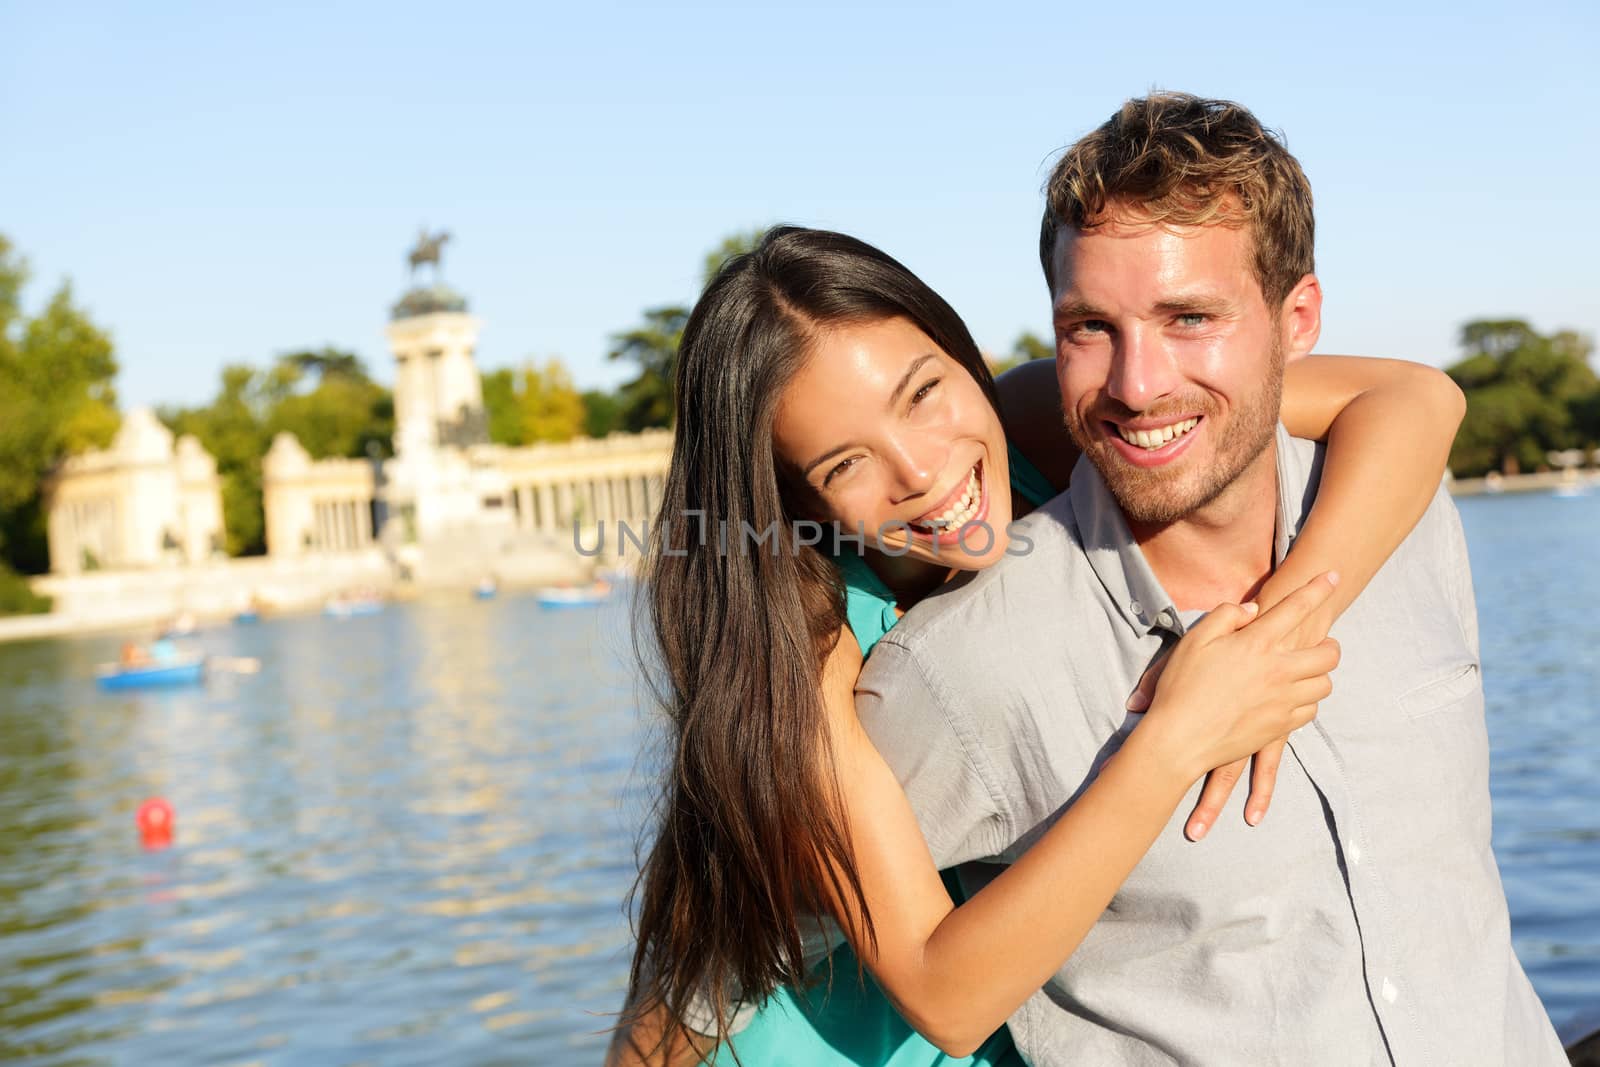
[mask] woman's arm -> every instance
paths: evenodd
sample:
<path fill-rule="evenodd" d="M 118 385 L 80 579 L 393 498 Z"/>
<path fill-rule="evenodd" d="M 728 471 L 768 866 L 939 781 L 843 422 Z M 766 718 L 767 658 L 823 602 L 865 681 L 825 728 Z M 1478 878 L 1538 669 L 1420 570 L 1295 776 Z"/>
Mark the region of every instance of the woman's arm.
<path fill-rule="evenodd" d="M 1167 823 L 1190 786 L 1225 753 L 1244 754 L 1307 720 L 1331 686 L 1326 674 L 1338 660 L 1332 641 L 1310 651 L 1289 647 L 1289 634 L 1331 593 L 1333 582 L 1319 579 L 1249 626 L 1254 610 L 1224 604 L 1193 629 L 1173 655 L 1150 712 L 1062 817 L 1014 864 L 959 909 L 951 904 L 905 794 L 853 714 L 853 687 L 861 659 L 855 645 L 845 634 L 824 670 L 825 701 L 829 710 L 834 768 L 864 896 L 873 920 L 871 938 L 853 905 L 834 899 L 834 911 L 862 960 L 910 1024 L 950 1055 L 969 1055 L 1058 970 L 1103 912 L 1113 895 Z"/>
<path fill-rule="evenodd" d="M 1465 410 L 1464 395 L 1442 371 L 1414 363 L 1368 357 L 1310 356 L 1286 366 L 1281 420 L 1293 436 L 1327 441 L 1323 475 L 1314 505 L 1287 558 L 1258 592 L 1256 602 L 1268 609 L 1316 574 L 1335 570 L 1342 578 L 1336 593 L 1304 623 L 1299 636 L 1304 648 L 1319 642 L 1419 521 L 1439 486 L 1455 433 Z M 1236 782 L 1247 769 L 1245 760 L 1214 769 L 1185 828 L 1190 839 L 1200 840 L 1216 822 Z M 1266 816 L 1284 743 L 1279 739 L 1254 756 L 1245 819 L 1253 826 Z M 1129 705 L 1132 710 L 1147 702 L 1160 673 L 1160 663 L 1145 676 Z"/>
<path fill-rule="evenodd" d="M 605 1062 L 605 1067 L 695 1067 L 714 1049 L 715 1041 L 707 1038 L 702 1042 L 696 1042 L 697 1035 L 683 1027 L 670 1025 L 670 1017 L 664 1006 L 659 1005 L 649 1011 L 639 1012 L 626 1012 L 624 1020 L 614 1033 Z"/>
<path fill-rule="evenodd" d="M 1311 641 L 1320 640 L 1417 524 L 1439 487 L 1452 443 L 1465 411 L 1465 395 L 1443 371 L 1413 363 L 1367 357 L 1315 356 L 1291 362 L 1286 368 L 1282 421 L 1293 436 L 1327 441 L 1324 469 L 1315 504 L 1288 557 L 1262 588 L 1257 600 L 1266 609 L 1317 574 L 1336 569 L 1343 578 L 1337 591 L 1306 624 Z"/>

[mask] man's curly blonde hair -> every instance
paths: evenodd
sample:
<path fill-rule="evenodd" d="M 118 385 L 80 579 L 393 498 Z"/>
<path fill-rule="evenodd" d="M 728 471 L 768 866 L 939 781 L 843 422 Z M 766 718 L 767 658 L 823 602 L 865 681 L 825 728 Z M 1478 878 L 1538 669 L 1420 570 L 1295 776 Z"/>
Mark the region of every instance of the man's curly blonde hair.
<path fill-rule="evenodd" d="M 1251 225 L 1255 272 L 1268 308 L 1277 309 L 1302 277 L 1314 271 L 1314 221 L 1311 189 L 1304 172 L 1277 135 L 1265 129 L 1249 110 L 1235 103 L 1174 92 L 1159 92 L 1127 101 L 1108 121 L 1070 147 L 1055 166 L 1045 187 L 1046 201 L 1040 236 L 1040 256 L 1047 283 L 1054 289 L 1054 251 L 1057 235 L 1063 227 L 1086 232 L 1126 208 L 1157 225 Z"/>

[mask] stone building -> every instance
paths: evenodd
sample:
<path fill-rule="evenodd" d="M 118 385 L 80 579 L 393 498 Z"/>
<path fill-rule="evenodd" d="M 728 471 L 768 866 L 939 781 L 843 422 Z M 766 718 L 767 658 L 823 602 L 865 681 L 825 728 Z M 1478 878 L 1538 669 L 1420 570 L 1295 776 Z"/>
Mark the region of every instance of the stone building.
<path fill-rule="evenodd" d="M 607 557 L 616 557 L 616 522 L 642 531 L 659 503 L 673 436 L 666 430 L 513 448 L 489 443 L 475 350 L 481 326 L 460 294 L 437 283 L 409 290 L 393 308 L 386 334 L 394 359 L 395 456 L 387 460 L 312 460 L 290 434 L 279 434 L 264 462 L 263 479 L 268 553 L 277 558 L 357 551 L 382 544 L 405 577 L 425 582 L 457 583 L 490 574 L 515 575 L 537 557 L 557 556 L 569 569 L 575 560 L 574 522 L 589 528 L 583 544 L 593 546 L 595 524 L 607 524 Z"/>
<path fill-rule="evenodd" d="M 206 561 L 222 552 L 224 531 L 220 481 L 212 458 L 192 435 L 177 439 L 146 407 L 128 411 L 111 446 L 69 458 L 44 483 L 51 573 L 67 575 L 91 571 L 169 567 Z"/>
<path fill-rule="evenodd" d="M 590 563 L 574 549 L 574 522 L 586 526 L 583 544 L 592 548 L 596 523 L 607 525 L 607 556 L 616 559 L 616 522 L 642 532 L 658 503 L 671 449 L 671 432 L 657 431 L 511 449 L 489 443 L 475 348 L 482 323 L 468 313 L 465 298 L 436 282 L 413 288 L 395 305 L 385 332 L 395 361 L 395 456 L 390 459 L 313 459 L 291 434 L 279 433 L 261 463 L 268 563 L 369 573 L 381 554 L 396 577 L 431 584 L 471 583 L 488 576 L 532 582 L 576 578 Z M 112 448 L 63 462 L 46 486 L 52 573 L 69 576 L 85 570 L 135 570 L 205 562 L 223 551 L 221 489 L 213 460 L 192 436 L 178 440 L 146 409 L 129 412 Z"/>

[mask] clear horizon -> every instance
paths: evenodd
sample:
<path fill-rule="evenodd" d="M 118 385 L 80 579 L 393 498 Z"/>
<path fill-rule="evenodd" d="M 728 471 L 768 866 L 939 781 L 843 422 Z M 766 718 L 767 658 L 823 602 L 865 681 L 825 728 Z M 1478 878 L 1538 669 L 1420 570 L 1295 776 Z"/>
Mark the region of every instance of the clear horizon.
<path fill-rule="evenodd" d="M 1459 325 L 1472 318 L 1525 317 L 1539 329 L 1600 333 L 1593 269 L 1582 252 L 1600 240 L 1592 183 L 1600 167 L 1600 80 L 1587 73 L 1600 19 L 1593 7 L 1527 4 L 1508 14 L 1480 4 L 1339 14 L 1257 4 L 1219 24 L 1173 4 L 1117 27 L 1040 5 L 985 8 L 825 5 L 783 11 L 607 5 L 549 13 L 521 7 L 444 9 L 407 5 L 276 9 L 270 14 L 180 6 L 136 10 L 96 4 L 0 13 L 0 127 L 13 154 L 0 177 L 0 227 L 34 271 L 24 304 L 33 310 L 68 276 L 77 300 L 116 341 L 121 406 L 206 403 L 228 362 L 265 365 L 281 352 L 330 345 L 358 352 L 379 381 L 393 381 L 382 329 L 407 280 L 405 253 L 421 224 L 452 231 L 443 273 L 483 321 L 481 370 L 561 357 L 581 388 L 614 388 L 632 367 L 605 360 L 610 335 L 633 326 L 647 307 L 693 301 L 704 255 L 727 234 L 782 221 L 844 229 L 903 259 L 954 304 L 985 349 L 1003 354 L 1025 329 L 1048 336 L 1048 307 L 1034 252 L 1041 183 L 1055 154 L 1130 97 L 1160 86 L 1240 100 L 1284 135 L 1310 175 L 1318 202 L 1318 268 L 1327 296 L 1321 350 L 1453 362 Z"/>

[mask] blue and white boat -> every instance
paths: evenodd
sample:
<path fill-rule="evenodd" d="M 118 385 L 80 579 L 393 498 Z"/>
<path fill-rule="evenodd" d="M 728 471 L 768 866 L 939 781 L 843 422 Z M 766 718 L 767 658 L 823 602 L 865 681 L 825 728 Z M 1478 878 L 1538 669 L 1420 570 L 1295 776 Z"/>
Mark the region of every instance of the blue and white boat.
<path fill-rule="evenodd" d="M 156 687 L 165 687 L 196 684 L 204 681 L 205 659 L 203 655 L 194 654 L 168 659 L 160 659 L 138 664 L 106 664 L 97 669 L 97 680 L 100 687 L 109 691 Z"/>
<path fill-rule="evenodd" d="M 343 618 L 378 614 L 384 610 L 384 601 L 375 597 L 336 597 L 328 600 L 324 605 L 323 614 L 330 617 Z"/>
<path fill-rule="evenodd" d="M 578 588 L 550 588 L 539 591 L 535 596 L 542 609 L 554 610 L 596 606 L 605 602 L 609 599 L 611 592 L 610 586 L 604 583 L 596 583 L 590 586 Z"/>

